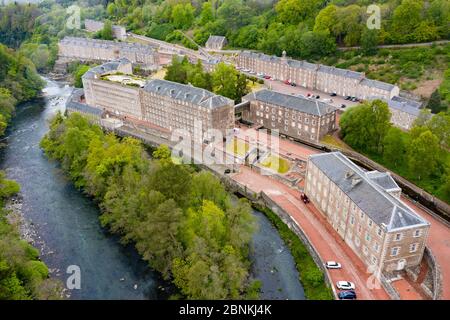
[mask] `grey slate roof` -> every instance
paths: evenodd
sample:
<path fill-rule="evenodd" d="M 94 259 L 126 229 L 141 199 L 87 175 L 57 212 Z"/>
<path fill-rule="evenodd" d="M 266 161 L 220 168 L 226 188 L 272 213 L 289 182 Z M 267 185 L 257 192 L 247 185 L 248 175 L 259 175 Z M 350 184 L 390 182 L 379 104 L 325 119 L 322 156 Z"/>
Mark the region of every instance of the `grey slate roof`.
<path fill-rule="evenodd" d="M 113 61 L 107 62 L 103 64 L 90 69 L 82 76 L 83 80 L 85 78 L 93 78 L 97 76 L 100 76 L 107 73 L 117 70 L 120 65 L 122 64 L 126 64 L 131 63 L 127 58 L 120 58 L 120 59 Z"/>
<path fill-rule="evenodd" d="M 378 97 L 374 97 L 369 100 L 373 100 L 378 99 L 385 101 L 391 109 L 392 108 L 418 117 L 421 111 L 420 106 L 421 108 L 421 103 L 409 99 L 401 98 L 396 96 L 389 100 L 388 100 Z"/>
<path fill-rule="evenodd" d="M 332 112 L 336 110 L 336 108 L 328 104 L 321 101 L 317 101 L 316 99 L 309 99 L 301 97 L 281 93 L 274 91 L 264 89 L 248 94 L 241 99 L 248 101 L 256 100 L 265 102 L 280 106 L 286 107 L 292 109 L 306 113 L 319 116 L 327 114 Z"/>
<path fill-rule="evenodd" d="M 318 72 L 322 72 L 335 75 L 346 78 L 361 79 L 365 77 L 363 73 L 357 72 L 351 70 L 343 69 L 338 68 L 324 65 L 319 65 Z"/>
<path fill-rule="evenodd" d="M 156 46 L 145 44 L 125 42 L 116 41 L 99 39 L 95 39 L 80 37 L 73 37 L 67 36 L 60 40 L 60 44 L 70 44 L 85 47 L 94 47 L 113 48 L 117 48 L 123 50 L 131 50 L 146 53 L 151 53 L 155 50 Z"/>
<path fill-rule="evenodd" d="M 417 214 L 414 211 L 401 201 L 388 193 L 376 183 L 367 177 L 370 173 L 365 172 L 346 157 L 339 152 L 318 154 L 310 156 L 310 160 L 332 181 L 365 213 L 378 225 L 384 224 L 389 231 L 399 228 L 408 227 L 416 225 L 428 225 L 429 223 Z M 353 176 L 347 177 L 347 172 L 352 172 Z M 355 184 L 356 178 L 360 181 Z"/>
<path fill-rule="evenodd" d="M 376 80 L 375 80 L 364 78 L 361 82 L 361 84 L 366 86 L 368 87 L 372 87 L 388 91 L 392 91 L 395 87 L 395 85 L 394 85 Z"/>
<path fill-rule="evenodd" d="M 143 90 L 165 96 L 180 100 L 212 109 L 221 107 L 227 105 L 232 105 L 234 104 L 233 100 L 227 98 L 213 93 L 204 89 L 165 80 L 156 79 L 150 81 L 144 86 Z"/>
<path fill-rule="evenodd" d="M 82 113 L 92 114 L 93 115 L 99 117 L 101 116 L 103 112 L 102 110 L 88 105 L 80 102 L 80 98 L 84 93 L 83 89 L 75 89 L 72 93 L 67 101 L 66 105 L 66 109 L 68 109 L 74 111 L 78 111 Z"/>
<path fill-rule="evenodd" d="M 388 172 L 370 171 L 371 172 L 366 172 L 366 176 L 370 179 L 376 183 L 381 187 L 386 190 L 391 190 L 395 189 L 397 190 L 401 190 L 400 188 L 395 181 Z"/>
<path fill-rule="evenodd" d="M 220 36 L 210 35 L 206 43 L 206 46 L 213 45 L 218 45 L 222 47 L 224 46 L 226 42 L 226 38 L 224 36 Z"/>

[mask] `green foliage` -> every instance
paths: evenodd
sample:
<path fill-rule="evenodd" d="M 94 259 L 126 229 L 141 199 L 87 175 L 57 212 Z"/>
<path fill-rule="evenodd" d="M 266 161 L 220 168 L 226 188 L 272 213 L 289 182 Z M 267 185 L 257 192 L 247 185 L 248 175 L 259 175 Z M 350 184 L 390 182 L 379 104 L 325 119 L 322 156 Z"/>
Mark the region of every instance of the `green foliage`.
<path fill-rule="evenodd" d="M 362 105 L 353 107 L 342 115 L 340 122 L 341 131 L 345 142 L 358 149 L 368 152 L 380 152 L 383 146 L 382 142 L 387 133 L 390 126 L 390 120 L 391 114 L 386 103 L 380 100 L 374 100 L 374 101 L 366 103 Z"/>
<path fill-rule="evenodd" d="M 107 19 L 104 23 L 103 29 L 98 32 L 97 37 L 98 38 L 105 40 L 112 40 L 114 39 L 112 27 L 112 22 L 108 20 Z"/>
<path fill-rule="evenodd" d="M 7 180 L 3 171 L 0 171 L 0 201 L 1 205 L 0 210 L 0 300 L 22 300 L 48 298 L 49 299 L 58 299 L 62 288 L 58 281 L 48 279 L 48 270 L 45 264 L 38 260 L 38 251 L 25 241 L 21 240 L 15 226 L 9 224 L 5 214 L 9 213 L 3 208 L 3 204 L 6 199 L 19 192 L 19 186 L 15 181 Z M 51 284 L 52 290 L 49 289 Z"/>
<path fill-rule="evenodd" d="M 83 88 L 82 77 L 91 67 L 88 65 L 80 64 L 73 73 L 74 81 L 74 86 L 77 88 Z"/>
<path fill-rule="evenodd" d="M 353 148 L 406 178 L 432 194 L 450 203 L 447 180 L 450 172 L 450 155 L 448 151 L 450 140 L 449 136 L 450 128 L 450 117 L 448 113 L 441 112 L 431 117 L 430 111 L 425 109 L 416 120 L 410 131 L 406 133 L 386 122 L 386 113 L 379 110 L 377 117 L 373 114 L 375 110 L 368 110 L 366 105 L 351 108 L 342 115 L 340 123 L 344 140 Z M 377 133 L 386 132 L 378 137 L 370 130 L 376 130 Z"/>
<path fill-rule="evenodd" d="M 195 86 L 205 89 L 232 99 L 237 102 L 240 102 L 241 97 L 249 92 L 247 77 L 243 74 L 239 73 L 233 66 L 223 63 L 219 63 L 211 74 L 203 70 L 201 61 L 194 65 L 189 62 L 186 57 L 181 60 L 177 57 L 173 57 L 171 65 L 167 69 L 165 80 L 186 84 L 190 83 Z"/>
<path fill-rule="evenodd" d="M 327 285 L 324 280 L 323 273 L 315 263 L 304 244 L 303 244 L 299 238 L 277 215 L 267 208 L 258 206 L 257 210 L 262 211 L 277 229 L 281 237 L 289 248 L 292 254 L 299 272 L 300 280 L 305 291 L 305 296 L 310 300 L 333 300 L 333 295 L 332 290 Z"/>
<path fill-rule="evenodd" d="M 100 221 L 113 232 L 120 234 L 123 243 L 133 242 L 145 261 L 166 279 L 171 279 L 185 297 L 193 299 L 236 299 L 254 296 L 258 285 L 249 281 L 248 247 L 256 226 L 249 203 L 244 199 L 234 205 L 219 180 L 210 173 L 193 171 L 190 166 L 174 164 L 171 160 L 169 147 L 161 146 L 153 152 L 154 159 L 149 159 L 140 143 L 132 138 L 119 139 L 112 135 L 105 135 L 98 126 L 92 125 L 79 114 L 72 114 L 67 120 L 58 115 L 51 122 L 50 131 L 40 143 L 47 155 L 58 160 L 77 185 L 97 200 L 102 210 Z"/>

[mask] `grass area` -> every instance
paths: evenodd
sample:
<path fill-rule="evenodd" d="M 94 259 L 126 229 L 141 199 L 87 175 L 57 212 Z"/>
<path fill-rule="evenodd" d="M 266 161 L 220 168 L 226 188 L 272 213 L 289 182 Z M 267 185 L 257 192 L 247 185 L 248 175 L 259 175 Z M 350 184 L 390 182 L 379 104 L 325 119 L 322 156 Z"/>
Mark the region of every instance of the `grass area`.
<path fill-rule="evenodd" d="M 313 260 L 306 247 L 295 233 L 274 213 L 270 209 L 256 205 L 255 204 L 255 209 L 264 213 L 278 231 L 280 236 L 289 248 L 296 264 L 297 269 L 299 273 L 299 279 L 303 286 L 307 300 L 333 300 L 333 295 L 332 290 L 325 282 L 323 273 Z"/>
<path fill-rule="evenodd" d="M 449 59 L 450 45 L 446 44 L 429 47 L 425 47 L 398 49 L 380 49 L 374 56 L 364 56 L 358 51 L 349 51 L 341 52 L 335 57 L 329 57 L 319 61 L 325 64 L 332 65 L 340 68 L 349 69 L 360 72 L 365 72 L 366 76 L 369 78 L 398 85 L 401 89 L 409 91 L 417 91 L 416 94 L 420 94 L 425 96 L 429 96 L 443 77 L 443 74 L 447 67 Z M 435 84 L 429 84 L 433 80 L 437 80 Z"/>
<path fill-rule="evenodd" d="M 250 148 L 250 144 L 245 141 L 240 139 L 233 138 L 233 140 L 226 145 L 226 151 L 233 154 L 238 156 L 243 157 L 246 155 Z"/>
<path fill-rule="evenodd" d="M 340 149 L 348 149 L 348 148 L 342 141 L 335 138 L 334 136 L 330 135 L 325 135 L 321 140 L 320 142 L 337 148 Z"/>
<path fill-rule="evenodd" d="M 155 73 L 151 75 L 151 79 L 158 79 L 163 80 L 166 74 L 167 70 L 168 69 L 163 68 L 159 70 Z"/>
<path fill-rule="evenodd" d="M 290 167 L 290 165 L 289 161 L 285 159 L 271 154 L 262 161 L 259 163 L 263 166 L 278 172 L 278 173 L 283 174 L 289 171 Z"/>

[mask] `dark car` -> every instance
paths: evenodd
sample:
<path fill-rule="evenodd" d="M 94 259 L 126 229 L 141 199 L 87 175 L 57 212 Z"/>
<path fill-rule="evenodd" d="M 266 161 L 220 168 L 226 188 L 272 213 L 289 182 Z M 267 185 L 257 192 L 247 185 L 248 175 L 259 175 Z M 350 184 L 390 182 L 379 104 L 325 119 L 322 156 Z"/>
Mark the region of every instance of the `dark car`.
<path fill-rule="evenodd" d="M 344 99 L 347 100 L 351 100 L 352 97 L 350 96 L 348 96 Z"/>
<path fill-rule="evenodd" d="M 231 173 L 231 170 L 228 168 L 224 170 L 224 173 L 227 174 Z"/>
<path fill-rule="evenodd" d="M 355 291 L 351 290 L 347 290 L 349 291 L 342 291 L 338 293 L 338 296 L 340 300 L 353 300 L 357 299 L 357 297 Z"/>
<path fill-rule="evenodd" d="M 296 87 L 297 86 L 295 82 L 290 83 L 291 86 Z"/>
<path fill-rule="evenodd" d="M 302 193 L 301 196 L 302 201 L 306 204 L 310 202 L 309 198 L 305 195 L 307 194 Z"/>
<path fill-rule="evenodd" d="M 319 99 L 320 99 L 320 96 L 318 95 L 314 98 Z"/>
<path fill-rule="evenodd" d="M 334 92 L 330 94 L 330 96 L 334 96 L 333 97 L 338 95 Z"/>
<path fill-rule="evenodd" d="M 347 105 L 343 104 L 342 103 L 341 108 L 346 108 L 346 106 Z"/>

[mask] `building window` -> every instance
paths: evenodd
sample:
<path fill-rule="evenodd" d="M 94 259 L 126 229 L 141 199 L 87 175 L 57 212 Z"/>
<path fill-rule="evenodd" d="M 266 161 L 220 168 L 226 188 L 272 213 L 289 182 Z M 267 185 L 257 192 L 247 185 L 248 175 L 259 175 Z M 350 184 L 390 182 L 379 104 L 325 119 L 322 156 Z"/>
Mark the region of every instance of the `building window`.
<path fill-rule="evenodd" d="M 362 230 L 362 228 L 360 224 L 358 227 L 358 233 L 361 234 Z"/>
<path fill-rule="evenodd" d="M 367 242 L 370 242 L 371 238 L 370 234 L 366 232 L 366 237 L 365 238 Z"/>
<path fill-rule="evenodd" d="M 397 256 L 399 254 L 400 248 L 398 247 L 393 247 L 391 250 L 391 256 Z"/>
<path fill-rule="evenodd" d="M 377 232 L 378 236 L 381 236 L 382 235 L 382 231 L 380 227 L 377 227 Z"/>
<path fill-rule="evenodd" d="M 410 245 L 409 252 L 412 253 L 417 251 L 418 247 L 418 243 L 414 243 Z"/>
<path fill-rule="evenodd" d="M 375 242 L 373 247 L 376 252 L 379 252 L 379 244 L 376 242 Z"/>
<path fill-rule="evenodd" d="M 351 216 L 350 221 L 350 222 L 353 226 L 354 223 L 354 219 L 355 220 L 354 216 Z"/>
<path fill-rule="evenodd" d="M 422 232 L 421 231 L 423 230 L 420 229 L 418 229 L 414 231 L 414 237 L 420 237 Z"/>
<path fill-rule="evenodd" d="M 372 255 L 371 257 L 371 261 L 373 264 L 377 264 L 377 258 L 376 257 Z"/>
<path fill-rule="evenodd" d="M 372 227 L 373 222 L 371 222 L 373 221 L 369 219 L 368 224 L 369 228 Z"/>
<path fill-rule="evenodd" d="M 402 234 L 401 233 L 397 233 L 396 235 L 395 233 L 394 241 L 400 241 L 402 237 Z"/>
<path fill-rule="evenodd" d="M 368 255 L 369 251 L 368 253 L 368 248 L 365 246 L 363 246 L 363 251 L 364 255 Z"/>
<path fill-rule="evenodd" d="M 355 243 L 358 248 L 360 246 L 360 242 L 359 238 L 356 237 L 355 239 Z"/>

